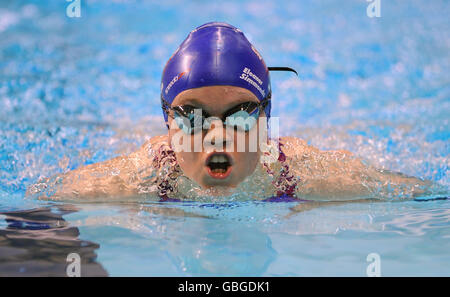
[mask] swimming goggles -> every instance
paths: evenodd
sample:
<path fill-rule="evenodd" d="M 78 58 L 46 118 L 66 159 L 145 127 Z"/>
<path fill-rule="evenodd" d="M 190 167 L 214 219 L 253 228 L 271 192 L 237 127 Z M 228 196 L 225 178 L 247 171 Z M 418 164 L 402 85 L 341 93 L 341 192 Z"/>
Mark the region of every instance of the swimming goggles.
<path fill-rule="evenodd" d="M 209 130 L 212 118 L 217 119 L 217 117 L 212 117 L 202 109 L 191 105 L 184 105 L 171 107 L 169 103 L 161 96 L 162 107 L 169 116 L 169 111 L 173 110 L 173 117 L 179 128 L 183 130 L 186 134 L 193 134 L 198 131 L 203 130 Z M 235 130 L 243 131 L 247 132 L 253 128 L 257 121 L 261 112 L 267 105 L 271 97 L 267 97 L 259 102 L 250 101 L 241 103 L 231 108 L 224 113 L 221 119 L 224 125 L 234 127 Z M 201 114 L 195 113 L 195 110 L 201 110 Z"/>

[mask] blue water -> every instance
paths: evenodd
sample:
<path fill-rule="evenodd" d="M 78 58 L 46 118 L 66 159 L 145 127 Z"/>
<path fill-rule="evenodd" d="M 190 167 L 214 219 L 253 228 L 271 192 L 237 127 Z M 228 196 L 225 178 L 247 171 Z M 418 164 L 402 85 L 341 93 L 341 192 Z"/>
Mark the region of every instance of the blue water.
<path fill-rule="evenodd" d="M 165 62 L 191 29 L 211 20 L 226 21 L 242 29 L 270 66 L 289 66 L 299 70 L 300 80 L 289 73 L 272 73 L 273 115 L 281 118 L 281 134 L 299 136 L 320 149 L 347 149 L 376 166 L 431 180 L 449 188 L 450 115 L 450 46 L 448 14 L 450 3 L 446 1 L 382 1 L 381 18 L 369 18 L 366 14 L 367 1 L 231 1 L 226 4 L 212 1 L 133 1 L 81 0 L 82 14 L 80 19 L 66 17 L 66 1 L 10 1 L 0 0 L 0 275 L 57 275 L 65 273 L 65 255 L 77 251 L 86 262 L 84 275 L 252 275 L 259 276 L 366 275 L 367 255 L 375 252 L 381 256 L 381 275 L 450 275 L 450 200 L 361 203 L 325 206 L 297 213 L 292 210 L 294 203 L 241 202 L 220 204 L 135 202 L 126 201 L 111 203 L 71 203 L 40 201 L 24 198 L 26 187 L 41 178 L 131 152 L 152 136 L 166 133 L 159 102 L 160 75 Z"/>

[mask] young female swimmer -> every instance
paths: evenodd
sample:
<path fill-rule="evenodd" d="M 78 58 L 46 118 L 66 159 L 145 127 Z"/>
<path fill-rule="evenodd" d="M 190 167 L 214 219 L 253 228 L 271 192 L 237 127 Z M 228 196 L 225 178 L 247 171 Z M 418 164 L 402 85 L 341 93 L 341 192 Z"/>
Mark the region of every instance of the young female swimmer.
<path fill-rule="evenodd" d="M 203 25 L 192 31 L 168 61 L 162 74 L 161 101 L 165 121 L 169 129 L 168 134 L 151 138 L 137 152 L 99 163 L 86 166 L 39 182 L 28 189 L 27 193 L 50 199 L 105 198 L 135 196 L 148 198 L 155 197 L 163 201 L 172 200 L 197 200 L 207 196 L 230 196 L 273 201 L 312 200 L 343 200 L 396 197 L 409 198 L 427 194 L 433 186 L 431 182 L 380 169 L 367 165 L 347 151 L 321 151 L 307 144 L 301 139 L 290 137 L 265 139 L 272 104 L 269 70 L 261 56 L 240 30 L 228 24 L 212 22 Z M 251 145 L 255 143 L 254 135 L 258 135 L 257 145 Z"/>

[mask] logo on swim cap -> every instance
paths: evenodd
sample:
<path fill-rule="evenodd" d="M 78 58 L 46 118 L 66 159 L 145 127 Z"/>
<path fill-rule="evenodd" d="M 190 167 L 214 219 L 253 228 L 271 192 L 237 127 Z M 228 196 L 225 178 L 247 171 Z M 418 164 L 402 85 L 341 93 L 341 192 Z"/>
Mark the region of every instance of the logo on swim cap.
<path fill-rule="evenodd" d="M 171 88 L 183 75 L 189 71 L 188 69 L 187 71 L 185 71 L 173 77 L 173 78 L 167 87 L 166 86 L 165 93 L 168 94 L 168 92 Z"/>
<path fill-rule="evenodd" d="M 261 61 L 263 61 L 263 58 L 262 57 L 253 45 L 251 45 L 251 48 Z"/>

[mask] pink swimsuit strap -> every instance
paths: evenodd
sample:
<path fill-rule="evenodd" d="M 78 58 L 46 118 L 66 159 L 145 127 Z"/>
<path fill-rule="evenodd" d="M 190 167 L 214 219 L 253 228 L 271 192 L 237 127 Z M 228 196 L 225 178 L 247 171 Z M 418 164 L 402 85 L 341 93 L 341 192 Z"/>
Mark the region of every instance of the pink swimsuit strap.
<path fill-rule="evenodd" d="M 289 164 L 286 162 L 287 158 L 285 154 L 282 149 L 283 145 L 279 139 L 278 144 L 278 149 L 279 155 L 278 160 L 282 167 L 281 172 L 277 180 L 272 182 L 277 189 L 276 195 L 263 201 L 277 201 L 298 200 L 302 200 L 297 198 L 295 194 L 297 189 L 298 184 L 300 180 L 292 174 L 290 172 Z M 270 170 L 266 163 L 264 165 L 266 169 L 269 174 L 274 174 L 274 172 Z"/>

